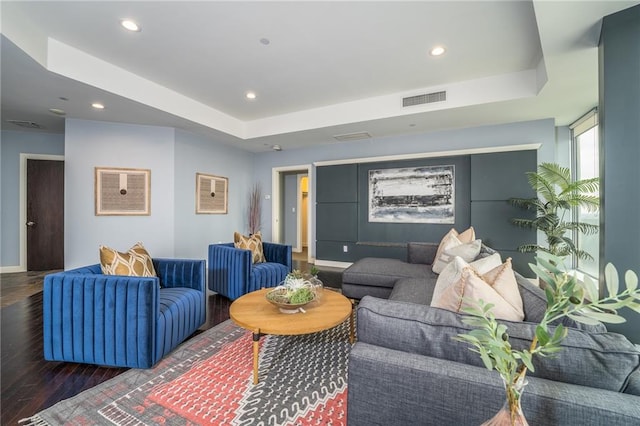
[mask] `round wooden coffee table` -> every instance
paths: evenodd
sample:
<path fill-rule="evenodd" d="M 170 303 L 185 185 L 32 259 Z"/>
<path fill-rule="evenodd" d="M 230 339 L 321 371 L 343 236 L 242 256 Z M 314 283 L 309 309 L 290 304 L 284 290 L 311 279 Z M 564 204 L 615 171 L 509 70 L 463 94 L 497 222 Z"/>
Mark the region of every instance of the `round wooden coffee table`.
<path fill-rule="evenodd" d="M 259 340 L 261 336 L 269 334 L 278 335 L 299 335 L 313 333 L 333 328 L 350 318 L 350 342 L 353 343 L 354 337 L 354 329 L 353 306 L 352 302 L 340 293 L 324 289 L 319 302 L 314 301 L 305 306 L 304 311 L 293 314 L 287 314 L 280 312 L 279 308 L 273 305 L 267 301 L 265 295 L 272 288 L 268 288 L 249 293 L 242 296 L 233 302 L 230 307 L 230 318 L 239 326 L 253 332 L 253 383 L 258 384 L 258 372 Z"/>

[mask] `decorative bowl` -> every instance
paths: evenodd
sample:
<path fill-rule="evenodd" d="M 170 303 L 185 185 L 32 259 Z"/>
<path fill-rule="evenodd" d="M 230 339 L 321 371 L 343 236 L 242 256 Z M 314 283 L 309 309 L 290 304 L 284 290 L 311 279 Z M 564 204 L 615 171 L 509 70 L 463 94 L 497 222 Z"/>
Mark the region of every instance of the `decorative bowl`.
<path fill-rule="evenodd" d="M 281 312 L 289 314 L 300 312 L 300 309 L 316 299 L 316 293 L 308 288 L 306 287 L 292 289 L 280 286 L 266 293 L 266 299 L 272 304 L 278 307 Z"/>

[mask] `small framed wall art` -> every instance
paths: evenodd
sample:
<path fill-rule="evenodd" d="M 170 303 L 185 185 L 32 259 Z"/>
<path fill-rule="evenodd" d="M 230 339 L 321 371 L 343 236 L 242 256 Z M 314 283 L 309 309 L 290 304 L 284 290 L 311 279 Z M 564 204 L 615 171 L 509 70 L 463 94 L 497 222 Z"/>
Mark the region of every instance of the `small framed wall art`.
<path fill-rule="evenodd" d="M 147 169 L 139 169 L 117 168 L 95 167 L 95 216 L 110 215 L 150 215 L 150 180 L 151 170 Z"/>
<path fill-rule="evenodd" d="M 200 173 L 196 173 L 196 214 L 227 214 L 228 206 L 228 178 L 224 177 Z"/>

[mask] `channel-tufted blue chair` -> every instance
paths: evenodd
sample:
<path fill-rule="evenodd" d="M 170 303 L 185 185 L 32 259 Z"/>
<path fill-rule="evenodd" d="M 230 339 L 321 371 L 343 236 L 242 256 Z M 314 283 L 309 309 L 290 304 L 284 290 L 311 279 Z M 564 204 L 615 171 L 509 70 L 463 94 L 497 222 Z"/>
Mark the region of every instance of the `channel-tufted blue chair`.
<path fill-rule="evenodd" d="M 134 368 L 150 368 L 192 334 L 206 321 L 205 294 L 205 260 L 152 259 L 158 277 L 138 277 L 114 275 L 103 275 L 99 264 L 47 275 L 44 281 L 43 305 L 44 339 L 44 355 L 46 360 L 61 361 Z"/>
<path fill-rule="evenodd" d="M 234 243 L 213 244 L 209 246 L 208 263 L 208 285 L 210 290 L 234 300 L 247 293 L 264 288 L 277 286 L 292 269 L 292 250 L 290 245 L 262 242 L 266 262 L 253 264 L 251 251 L 249 250 L 235 248 Z"/>

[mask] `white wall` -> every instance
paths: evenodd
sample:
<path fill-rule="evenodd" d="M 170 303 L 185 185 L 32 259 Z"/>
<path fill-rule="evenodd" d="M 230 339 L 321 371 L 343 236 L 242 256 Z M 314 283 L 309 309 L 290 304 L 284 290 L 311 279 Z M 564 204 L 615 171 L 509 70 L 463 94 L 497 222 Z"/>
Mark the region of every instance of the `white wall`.
<path fill-rule="evenodd" d="M 66 123 L 65 148 L 65 269 L 91 264 L 99 262 L 99 245 L 106 245 L 124 252 L 138 241 L 142 242 L 153 257 L 175 257 L 174 217 L 174 129 L 168 128 L 68 119 Z M 94 205 L 94 167 L 113 167 L 151 169 L 151 216 L 96 216 Z"/>
<path fill-rule="evenodd" d="M 204 137 L 171 128 L 99 122 L 69 119 L 67 123 L 65 142 L 67 166 L 65 172 L 65 269 L 99 262 L 98 247 L 103 244 L 124 252 L 138 241 L 142 242 L 153 257 L 193 258 L 206 259 L 209 243 L 232 241 L 234 231 L 246 232 L 246 218 L 245 211 L 249 189 L 253 181 L 252 162 L 253 154 L 217 143 Z M 151 169 L 151 216 L 95 216 L 94 203 L 94 170 L 95 166 Z M 195 196 L 196 172 L 229 177 L 228 214 L 204 215 L 195 213 Z"/>
<path fill-rule="evenodd" d="M 1 238 L 0 251 L 0 271 L 7 272 L 13 272 L 24 269 L 27 265 L 20 265 L 20 228 L 25 226 L 20 217 L 20 154 L 25 153 L 43 155 L 64 155 L 64 135 L 29 131 L 3 131 L 1 133 L 0 143 L 1 171 L 0 180 L 1 184 L 0 199 L 0 234 Z"/>
<path fill-rule="evenodd" d="M 272 168 L 308 164 L 315 162 L 370 157 L 381 157 L 402 154 L 415 154 L 417 158 L 420 153 L 430 153 L 445 152 L 475 148 L 489 148 L 528 144 L 541 144 L 538 154 L 538 163 L 555 161 L 555 145 L 556 137 L 554 119 L 544 119 L 533 121 L 450 130 L 430 133 L 381 138 L 344 143 L 333 142 L 308 148 L 264 153 L 256 155 L 254 162 L 255 179 L 263 182 L 265 195 L 273 192 L 271 185 Z M 263 231 L 264 239 L 270 241 L 272 234 L 272 211 L 271 200 L 265 200 L 263 207 Z M 309 204 L 312 210 L 312 219 L 315 224 L 315 166 L 311 174 L 312 187 L 310 189 Z M 315 226 L 312 227 L 309 237 L 309 250 L 311 256 L 315 256 Z"/>
<path fill-rule="evenodd" d="M 246 213 L 249 193 L 253 180 L 252 162 L 253 154 L 227 146 L 218 144 L 198 135 L 178 130 L 176 130 L 175 161 L 175 248 L 180 257 L 195 258 L 206 258 L 209 243 L 233 242 L 233 232 L 237 231 L 248 234 Z M 228 177 L 228 214 L 195 214 L 195 185 L 197 172 L 219 176 Z"/>

